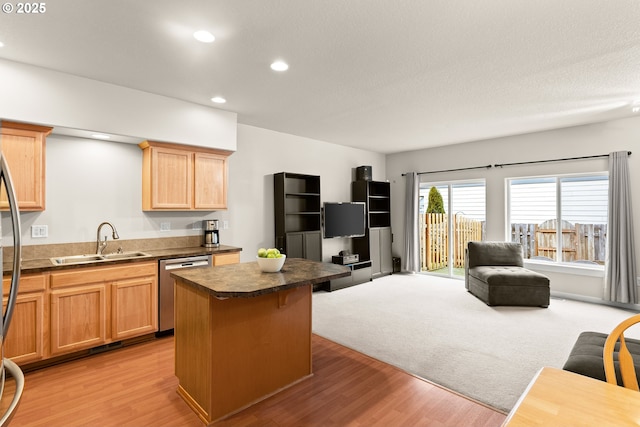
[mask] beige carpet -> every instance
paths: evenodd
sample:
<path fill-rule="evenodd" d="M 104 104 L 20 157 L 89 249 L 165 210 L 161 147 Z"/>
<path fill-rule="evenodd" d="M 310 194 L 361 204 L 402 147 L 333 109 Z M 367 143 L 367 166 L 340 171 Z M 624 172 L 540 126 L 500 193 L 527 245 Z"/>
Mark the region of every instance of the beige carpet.
<path fill-rule="evenodd" d="M 586 329 L 608 333 L 621 321 L 633 314 L 629 311 L 602 305 L 552 298 L 550 308 L 512 307 L 489 307 L 466 291 L 463 281 L 425 275 L 397 275 L 381 277 L 371 282 L 332 292 L 315 292 L 313 296 L 313 332 L 327 338 L 504 411 L 510 410 L 538 370 L 543 366 L 562 367 L 579 333 Z"/>

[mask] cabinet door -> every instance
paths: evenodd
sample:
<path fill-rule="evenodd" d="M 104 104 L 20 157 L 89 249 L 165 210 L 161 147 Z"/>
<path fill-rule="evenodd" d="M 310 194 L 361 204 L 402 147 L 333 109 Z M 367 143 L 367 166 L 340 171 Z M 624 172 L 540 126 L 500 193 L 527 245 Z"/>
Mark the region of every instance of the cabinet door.
<path fill-rule="evenodd" d="M 111 317 L 111 336 L 114 341 L 157 331 L 157 281 L 155 276 L 150 276 L 116 282 L 111 285 L 112 312 Z"/>
<path fill-rule="evenodd" d="M 299 232 L 295 233 L 286 233 L 286 250 L 285 254 L 290 258 L 304 258 L 321 262 L 322 260 L 322 241 L 321 232 Z"/>
<path fill-rule="evenodd" d="M 290 258 L 304 258 L 304 233 L 286 233 L 286 250 L 285 255 Z"/>
<path fill-rule="evenodd" d="M 192 205 L 192 152 L 161 147 L 151 147 L 151 209 L 190 209 Z"/>
<path fill-rule="evenodd" d="M 51 331 L 51 354 L 56 355 L 88 348 L 104 344 L 107 339 L 106 324 L 107 326 L 106 288 L 104 284 L 97 284 L 56 290 L 51 291 L 50 299 Z"/>
<path fill-rule="evenodd" d="M 370 258 L 372 265 L 372 274 L 373 276 L 381 274 L 380 239 L 380 228 L 369 228 L 369 235 Z"/>
<path fill-rule="evenodd" d="M 321 232 L 308 232 L 304 234 L 304 257 L 307 259 L 320 262 L 322 261 L 322 241 Z"/>
<path fill-rule="evenodd" d="M 370 245 L 372 268 L 372 276 L 391 274 L 393 270 L 391 246 L 392 244 L 392 236 L 390 227 L 382 227 L 380 228 L 372 228 L 369 230 L 370 236 Z"/>
<path fill-rule="evenodd" d="M 11 128 L 9 124 L 2 123 L 0 144 L 2 153 L 6 158 L 14 185 L 20 210 L 40 211 L 45 209 L 45 166 L 44 162 L 45 150 L 45 139 L 51 128 L 45 128 L 37 126 L 32 127 L 37 130 L 17 129 Z M 0 194 L 0 208 L 8 208 L 7 194 L 3 185 Z M 31 126 L 21 125 L 27 128 Z"/>
<path fill-rule="evenodd" d="M 46 333 L 44 298 L 47 276 L 43 274 L 21 275 L 19 290 L 9 330 L 4 342 L 5 356 L 10 358 L 18 364 L 41 360 L 45 356 L 43 340 Z M 6 305 L 11 285 L 11 277 L 5 277 L 3 281 L 3 309 Z"/>
<path fill-rule="evenodd" d="M 11 358 L 14 362 L 19 364 L 37 361 L 42 359 L 44 355 L 43 351 L 44 321 L 44 292 L 20 294 L 17 297 L 13 315 L 8 333 L 5 339 L 4 344 L 5 357 Z M 6 307 L 8 298 L 3 298 L 3 308 Z"/>
<path fill-rule="evenodd" d="M 210 210 L 223 209 L 227 209 L 227 196 L 226 192 L 227 184 L 227 160 L 225 156 L 206 153 L 195 153 L 194 162 L 194 190 L 195 188 L 194 198 L 195 202 L 194 209 L 206 209 Z"/>
<path fill-rule="evenodd" d="M 382 274 L 391 274 L 393 271 L 392 246 L 392 235 L 390 227 L 379 228 L 380 236 L 380 269 Z"/>

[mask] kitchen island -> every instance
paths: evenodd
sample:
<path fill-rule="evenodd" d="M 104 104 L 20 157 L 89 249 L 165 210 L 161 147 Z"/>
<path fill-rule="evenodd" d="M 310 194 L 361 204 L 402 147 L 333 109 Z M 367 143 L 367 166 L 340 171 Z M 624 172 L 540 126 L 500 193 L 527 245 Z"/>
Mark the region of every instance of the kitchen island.
<path fill-rule="evenodd" d="M 344 266 L 295 258 L 287 260 L 279 273 L 262 273 L 256 262 L 252 262 L 208 268 L 196 268 L 177 271 L 171 274 L 175 281 L 175 372 L 179 381 L 178 392 L 203 421 L 207 424 L 236 412 L 312 375 L 311 336 L 312 285 L 350 275 L 350 270 Z"/>

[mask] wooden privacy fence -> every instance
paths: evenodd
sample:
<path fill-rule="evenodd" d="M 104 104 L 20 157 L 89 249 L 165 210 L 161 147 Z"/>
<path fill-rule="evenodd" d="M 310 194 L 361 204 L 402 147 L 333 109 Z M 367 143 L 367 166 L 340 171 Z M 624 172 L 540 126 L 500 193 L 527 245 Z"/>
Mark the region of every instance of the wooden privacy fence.
<path fill-rule="evenodd" d="M 420 214 L 421 258 L 422 270 L 431 271 L 447 267 L 449 259 L 449 247 L 448 214 Z M 483 222 L 476 220 L 458 214 L 453 217 L 452 232 L 453 230 L 453 263 L 454 267 L 464 267 L 465 250 L 467 242 L 474 240 L 482 240 L 483 230 Z"/>
<path fill-rule="evenodd" d="M 604 265 L 607 228 L 607 224 L 573 224 L 567 221 L 562 221 L 561 225 L 562 245 L 562 254 L 561 261 L 566 262 L 592 262 Z M 552 219 L 539 224 L 511 224 L 512 241 L 523 244 L 525 258 L 556 260 L 557 248 L 557 219 Z"/>

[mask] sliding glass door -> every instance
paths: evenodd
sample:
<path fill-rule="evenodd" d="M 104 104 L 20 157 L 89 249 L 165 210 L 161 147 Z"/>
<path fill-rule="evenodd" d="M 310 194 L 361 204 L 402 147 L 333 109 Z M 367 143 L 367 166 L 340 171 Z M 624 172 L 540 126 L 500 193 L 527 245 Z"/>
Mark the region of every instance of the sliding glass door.
<path fill-rule="evenodd" d="M 464 277 L 464 259 L 466 243 L 472 240 L 483 240 L 485 233 L 485 181 L 449 182 L 451 183 L 420 183 L 420 221 L 421 271 L 427 273 L 442 274 L 454 277 Z"/>

